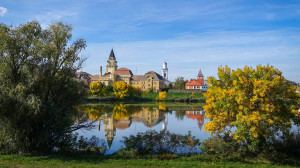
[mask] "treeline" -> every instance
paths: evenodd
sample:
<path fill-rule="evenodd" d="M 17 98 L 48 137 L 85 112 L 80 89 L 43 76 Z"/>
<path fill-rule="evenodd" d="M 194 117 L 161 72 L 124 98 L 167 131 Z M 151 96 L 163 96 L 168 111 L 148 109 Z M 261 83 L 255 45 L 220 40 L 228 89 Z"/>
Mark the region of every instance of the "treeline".
<path fill-rule="evenodd" d="M 167 88 L 162 88 L 160 92 L 152 92 L 154 91 L 150 89 L 147 91 L 143 91 L 139 88 L 136 88 L 122 81 L 115 82 L 112 86 L 107 86 L 100 84 L 102 83 L 97 81 L 95 82 L 91 82 L 91 83 L 88 90 L 88 100 L 89 102 L 94 101 L 92 102 L 103 101 L 107 102 L 118 101 L 133 101 L 137 102 L 142 101 L 157 101 L 180 102 L 203 102 L 205 101 L 203 96 L 202 93 L 197 93 L 193 92 L 189 93 L 170 93 L 164 90 L 169 90 L 168 86 Z"/>

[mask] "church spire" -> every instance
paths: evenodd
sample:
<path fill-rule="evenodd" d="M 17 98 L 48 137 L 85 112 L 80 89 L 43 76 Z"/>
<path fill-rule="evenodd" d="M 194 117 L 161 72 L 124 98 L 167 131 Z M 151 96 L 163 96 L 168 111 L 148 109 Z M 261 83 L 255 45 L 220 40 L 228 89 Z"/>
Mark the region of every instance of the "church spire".
<path fill-rule="evenodd" d="M 110 56 L 109 57 L 115 58 L 115 55 L 113 49 L 111 49 Z"/>
<path fill-rule="evenodd" d="M 198 77 L 203 77 L 203 75 L 201 71 L 201 68 L 200 70 L 197 77 L 200 78 Z"/>

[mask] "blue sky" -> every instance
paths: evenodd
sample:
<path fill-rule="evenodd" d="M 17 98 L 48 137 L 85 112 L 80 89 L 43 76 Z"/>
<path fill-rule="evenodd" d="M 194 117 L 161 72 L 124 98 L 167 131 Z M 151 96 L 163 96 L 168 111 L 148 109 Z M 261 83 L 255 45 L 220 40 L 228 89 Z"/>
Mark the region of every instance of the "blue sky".
<path fill-rule="evenodd" d="M 201 0 L 124 0 L 15 0 L 0 0 L 0 22 L 15 26 L 33 20 L 38 20 L 45 29 L 49 23 L 60 21 L 73 25 L 73 39 L 84 38 L 87 42 L 87 48 L 82 54 L 88 57 L 83 70 L 92 74 L 99 74 L 99 66 L 104 66 L 113 46 L 119 67 L 127 67 L 135 74 L 143 74 L 151 69 L 161 74 L 162 63 L 166 60 L 169 68 L 169 79 L 173 81 L 177 76 L 183 76 L 187 79 L 195 78 L 200 68 L 205 76 L 217 76 L 217 68 L 221 65 L 227 65 L 232 68 L 240 68 L 246 65 L 254 67 L 259 64 L 264 65 L 268 64 L 273 65 L 279 69 L 287 79 L 300 82 L 300 1 L 294 0 L 250 0 L 246 1 L 236 0 Z"/>

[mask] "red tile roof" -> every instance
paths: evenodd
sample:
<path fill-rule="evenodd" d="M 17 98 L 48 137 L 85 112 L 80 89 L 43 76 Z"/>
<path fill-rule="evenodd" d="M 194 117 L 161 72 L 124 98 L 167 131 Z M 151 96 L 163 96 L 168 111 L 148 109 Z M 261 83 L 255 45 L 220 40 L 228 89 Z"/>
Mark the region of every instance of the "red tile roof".
<path fill-rule="evenodd" d="M 107 73 L 106 73 L 103 75 L 101 76 L 105 77 L 109 77 L 111 73 L 109 72 Z"/>
<path fill-rule="evenodd" d="M 116 70 L 115 69 L 115 74 L 118 75 L 127 75 L 132 76 L 133 75 L 131 71 L 132 70 L 130 70 L 126 68 L 120 68 Z"/>
<path fill-rule="evenodd" d="M 99 81 L 99 75 L 89 75 L 90 80 L 93 81 Z"/>
<path fill-rule="evenodd" d="M 133 75 L 132 78 L 132 80 L 138 81 L 142 79 L 144 79 L 144 75 Z"/>
<path fill-rule="evenodd" d="M 131 123 L 129 120 L 122 120 L 120 121 L 114 121 L 113 126 L 118 129 L 123 130 L 127 129 L 129 127 Z"/>
<path fill-rule="evenodd" d="M 148 71 L 150 72 L 145 73 L 144 77 L 147 78 L 149 75 L 155 79 L 164 80 L 164 78 L 160 75 L 157 73 L 153 71 Z"/>
<path fill-rule="evenodd" d="M 194 85 L 198 86 L 197 85 L 201 86 L 202 85 L 198 82 L 194 80 L 190 81 L 189 81 L 184 85 L 189 86 L 196 86 Z"/>

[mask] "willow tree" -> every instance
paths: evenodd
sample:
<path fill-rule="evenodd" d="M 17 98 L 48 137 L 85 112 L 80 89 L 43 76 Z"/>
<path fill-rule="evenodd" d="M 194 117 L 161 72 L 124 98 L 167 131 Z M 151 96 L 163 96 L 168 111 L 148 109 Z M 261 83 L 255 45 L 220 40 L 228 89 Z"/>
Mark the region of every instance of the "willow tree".
<path fill-rule="evenodd" d="M 55 24 L 51 24 L 47 29 L 42 29 L 38 22 L 34 21 L 14 27 L 0 24 L 0 126 L 0 150 L 4 150 L 8 152 L 35 152 L 42 153 L 51 151 L 60 144 L 64 140 L 66 135 L 72 131 L 73 117 L 77 110 L 76 106 L 80 101 L 83 95 L 84 91 L 79 83 L 74 80 L 75 73 L 81 66 L 83 59 L 79 56 L 80 52 L 86 45 L 84 40 L 80 39 L 72 43 L 69 42 L 72 36 L 71 31 L 72 29 L 70 25 L 66 25 L 60 22 Z"/>
<path fill-rule="evenodd" d="M 226 66 L 218 68 L 218 73 L 219 81 L 215 78 L 208 78 L 209 88 L 205 94 L 207 104 L 204 106 L 205 114 L 210 120 L 205 126 L 205 130 L 215 134 L 227 133 L 231 135 L 238 141 L 250 144 L 254 142 L 265 142 L 278 135 L 288 135 L 292 125 L 292 122 L 299 125 L 299 117 L 297 111 L 300 107 L 298 102 L 299 98 L 299 94 L 296 93 L 296 88 L 282 76 L 282 72 L 272 66 L 264 66 L 258 65 L 256 69 L 246 66 L 242 69 L 232 70 Z"/>

